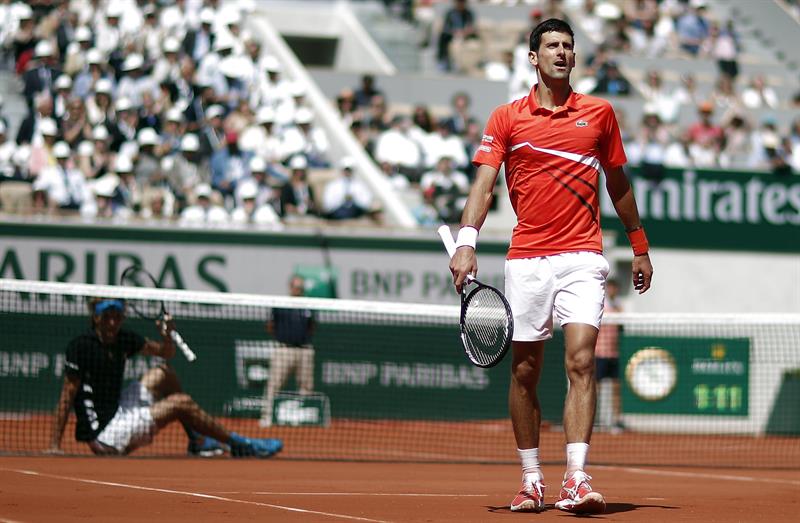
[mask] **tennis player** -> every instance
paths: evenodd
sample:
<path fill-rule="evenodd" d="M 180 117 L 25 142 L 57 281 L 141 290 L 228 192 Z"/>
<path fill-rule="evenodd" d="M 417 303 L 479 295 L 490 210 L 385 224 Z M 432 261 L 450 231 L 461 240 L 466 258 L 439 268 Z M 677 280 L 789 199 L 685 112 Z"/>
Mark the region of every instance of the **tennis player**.
<path fill-rule="evenodd" d="M 538 452 L 541 413 L 537 393 L 545 342 L 552 337 L 554 314 L 563 327 L 566 347 L 565 364 L 569 383 L 564 412 L 567 465 L 556 508 L 577 513 L 599 513 L 605 510 L 604 496 L 591 488 L 585 469 L 595 410 L 594 350 L 603 308 L 605 285 L 609 265 L 603 256 L 598 194 L 600 168 L 605 171 L 607 189 L 633 247 L 632 277 L 635 289 L 641 294 L 650 288 L 653 270 L 648 253 L 648 243 L 639 218 L 633 192 L 623 170 L 626 159 L 613 109 L 607 101 L 573 92 L 569 77 L 575 63 L 573 30 L 565 21 L 550 18 L 531 31 L 529 61 L 537 70 L 538 84 L 524 97 L 496 108 L 488 121 L 481 144 L 472 159 L 478 168 L 462 217 L 456 252 L 449 265 L 459 293 L 467 274 L 477 274 L 476 239 L 486 216 L 500 166 L 504 164 L 510 199 L 518 220 L 513 232 L 505 266 L 505 291 L 514 315 L 512 374 L 509 398 L 510 415 L 523 469 L 523 486 L 510 505 L 513 511 L 540 511 L 544 509 L 544 487 Z"/>
<path fill-rule="evenodd" d="M 175 420 L 181 421 L 190 436 L 190 452 L 200 454 L 220 449 L 218 442 L 223 442 L 235 457 L 255 456 L 268 457 L 280 451 L 283 445 L 279 439 L 249 439 L 228 431 L 198 406 L 190 396 L 182 391 L 175 372 L 166 365 L 152 368 L 140 379 L 123 388 L 125 362 L 136 354 L 161 357 L 167 359 L 174 357 L 176 350 L 168 331 L 175 326 L 170 319 L 164 329 L 157 323 L 163 338 L 159 341 L 146 339 L 122 326 L 125 319 L 125 302 L 118 299 L 98 298 L 90 301 L 91 328 L 71 341 L 66 349 L 65 376 L 52 427 L 50 453 L 60 453 L 63 434 L 71 407 L 75 410 L 77 421 L 75 434 L 76 440 L 85 442 L 96 455 L 125 455 L 151 442 L 158 431 Z M 199 441 L 198 434 L 206 438 Z"/>

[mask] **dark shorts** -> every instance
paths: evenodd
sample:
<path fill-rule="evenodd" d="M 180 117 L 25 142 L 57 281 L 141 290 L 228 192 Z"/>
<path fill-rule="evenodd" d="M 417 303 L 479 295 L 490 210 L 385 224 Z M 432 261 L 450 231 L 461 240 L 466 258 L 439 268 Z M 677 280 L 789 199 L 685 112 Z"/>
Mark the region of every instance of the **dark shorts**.
<path fill-rule="evenodd" d="M 605 378 L 619 379 L 619 365 L 618 358 L 596 358 L 596 380 L 599 381 Z"/>

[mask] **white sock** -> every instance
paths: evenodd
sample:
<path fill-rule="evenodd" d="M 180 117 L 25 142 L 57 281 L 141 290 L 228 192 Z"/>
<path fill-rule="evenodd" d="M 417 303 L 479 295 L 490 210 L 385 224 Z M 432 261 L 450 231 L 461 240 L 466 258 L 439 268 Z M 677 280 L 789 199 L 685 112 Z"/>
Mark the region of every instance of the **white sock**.
<path fill-rule="evenodd" d="M 584 470 L 589 448 L 589 444 L 580 442 L 581 443 L 569 443 L 566 445 L 567 461 L 567 473 L 568 473 L 578 470 Z"/>
<path fill-rule="evenodd" d="M 522 464 L 523 476 L 525 480 L 534 483 L 543 479 L 543 476 L 541 472 L 539 458 L 539 448 L 532 448 L 530 449 L 518 449 L 518 453 Z"/>

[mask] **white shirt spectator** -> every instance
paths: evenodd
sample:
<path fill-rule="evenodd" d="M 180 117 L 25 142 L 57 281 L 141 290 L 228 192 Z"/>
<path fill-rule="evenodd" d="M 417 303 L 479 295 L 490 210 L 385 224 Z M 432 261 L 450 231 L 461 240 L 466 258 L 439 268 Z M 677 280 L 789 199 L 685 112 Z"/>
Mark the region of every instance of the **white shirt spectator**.
<path fill-rule="evenodd" d="M 180 223 L 188 225 L 217 224 L 229 223 L 230 217 L 227 211 L 222 206 L 213 205 L 209 203 L 208 205 L 202 205 L 198 204 L 190 206 L 183 210 L 180 217 Z"/>
<path fill-rule="evenodd" d="M 442 157 L 446 156 L 450 157 L 457 168 L 465 168 L 468 164 L 469 160 L 463 140 L 458 135 L 446 135 L 436 131 L 428 134 L 423 143 L 423 147 L 425 155 L 425 166 L 432 169 Z"/>
<path fill-rule="evenodd" d="M 370 210 L 372 204 L 373 196 L 368 187 L 360 180 L 353 178 L 352 174 L 341 174 L 343 175 L 329 182 L 325 186 L 323 196 L 323 208 L 326 213 L 332 213 L 349 202 L 351 202 L 364 211 Z"/>
<path fill-rule="evenodd" d="M 233 210 L 231 214 L 231 222 L 240 224 L 251 223 L 262 225 L 274 225 L 280 223 L 280 219 L 272 206 L 267 204 L 267 205 L 256 206 L 250 213 L 245 207 L 238 207 Z"/>
<path fill-rule="evenodd" d="M 79 206 L 90 197 L 89 192 L 89 188 L 83 174 L 80 170 L 70 167 L 64 167 L 60 165 L 43 168 L 37 179 L 37 186 L 46 189 L 49 199 L 60 206 L 75 205 Z"/>
<path fill-rule="evenodd" d="M 393 127 L 381 133 L 376 140 L 375 149 L 375 157 L 377 161 L 381 163 L 386 162 L 394 166 L 401 166 L 414 169 L 419 168 L 422 163 L 422 152 L 419 145 L 412 139 L 406 131 L 397 126 Z"/>
<path fill-rule="evenodd" d="M 422 177 L 420 181 L 420 189 L 424 191 L 432 187 L 437 187 L 444 190 L 449 190 L 456 187 L 460 193 L 465 194 L 469 192 L 469 179 L 462 171 L 453 170 L 447 157 L 442 157 L 438 163 L 438 168 L 434 170 L 426 172 Z"/>

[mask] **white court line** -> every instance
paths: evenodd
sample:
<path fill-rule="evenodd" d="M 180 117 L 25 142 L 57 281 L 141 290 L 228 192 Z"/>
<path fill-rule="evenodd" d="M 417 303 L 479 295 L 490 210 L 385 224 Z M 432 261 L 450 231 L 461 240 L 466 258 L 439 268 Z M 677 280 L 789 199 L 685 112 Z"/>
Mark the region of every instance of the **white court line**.
<path fill-rule="evenodd" d="M 488 497 L 488 494 L 457 494 L 435 493 L 391 493 L 357 492 L 291 492 L 269 491 L 256 491 L 252 492 L 234 491 L 220 491 L 215 494 L 235 495 L 233 494 L 260 495 L 303 495 L 326 496 L 389 496 L 412 497 Z"/>
<path fill-rule="evenodd" d="M 186 491 L 181 491 L 169 489 L 165 489 L 113 482 L 95 480 L 42 473 L 30 470 L 18 469 L 0 468 L 3 471 L 48 478 L 90 484 L 126 488 L 136 490 L 173 494 L 241 504 L 260 506 L 293 512 L 325 516 L 335 518 L 368 522 L 375 523 L 389 523 L 385 521 L 347 515 L 317 511 L 285 506 L 223 497 L 219 496 Z"/>
<path fill-rule="evenodd" d="M 720 474 L 673 471 L 634 468 L 632 467 L 626 467 L 595 465 L 591 468 L 610 470 L 616 470 L 640 474 L 649 475 L 710 479 L 721 480 L 766 483 L 785 484 L 796 485 L 800 486 L 800 480 L 768 478 L 761 478 L 749 476 L 743 476 Z"/>
<path fill-rule="evenodd" d="M 21 523 L 20 521 L 1 518 L 0 519 L 0 523 Z"/>

